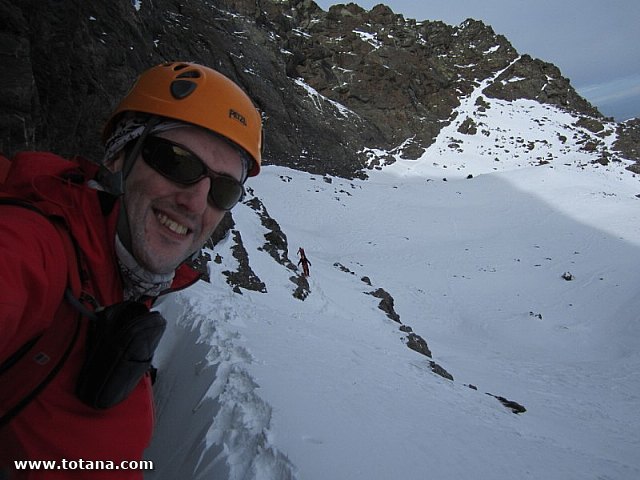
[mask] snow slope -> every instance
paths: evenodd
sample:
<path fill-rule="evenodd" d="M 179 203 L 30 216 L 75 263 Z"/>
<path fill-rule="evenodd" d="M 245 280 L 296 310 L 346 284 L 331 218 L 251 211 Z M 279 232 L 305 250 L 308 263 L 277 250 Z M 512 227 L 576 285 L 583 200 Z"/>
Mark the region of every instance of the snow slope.
<path fill-rule="evenodd" d="M 212 280 L 165 300 L 159 307 L 172 322 L 155 361 L 159 368 L 157 433 L 147 456 L 157 464 L 149 479 L 297 479 L 304 480 L 405 479 L 640 479 L 640 355 L 637 348 L 640 330 L 640 179 L 624 169 L 624 163 L 592 164 L 597 155 L 579 150 L 587 133 L 567 113 L 529 101 L 504 102 L 484 99 L 489 108 L 477 108 L 482 86 L 461 104 L 457 117 L 418 161 L 399 160 L 372 172 L 366 181 L 324 177 L 269 165 L 249 186 L 287 235 L 290 260 L 297 263 L 296 250 L 303 246 L 311 262 L 310 293 L 304 302 L 293 297 L 292 271 L 276 262 L 263 250 L 266 230 L 255 210 L 245 203 L 232 212 L 254 272 L 266 285 L 267 293 L 232 291 L 221 271 L 237 269 L 231 236 L 216 248 L 222 263 L 210 263 Z M 455 377 L 452 382 L 432 372 L 430 359 L 406 347 L 406 333 L 378 307 L 379 299 L 368 294 L 380 288 L 392 294 L 400 321 L 428 342 L 434 360 Z M 519 402 L 527 411 L 516 415 L 491 395 Z M 458 127 L 469 116 L 479 128 L 475 135 L 459 133 Z M 605 142 L 616 139 L 609 125 Z"/>

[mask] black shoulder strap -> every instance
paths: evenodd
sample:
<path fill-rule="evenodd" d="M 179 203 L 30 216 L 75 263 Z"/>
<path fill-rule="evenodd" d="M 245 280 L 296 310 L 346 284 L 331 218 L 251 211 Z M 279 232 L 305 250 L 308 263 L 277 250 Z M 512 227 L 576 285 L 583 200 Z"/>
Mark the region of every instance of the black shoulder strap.
<path fill-rule="evenodd" d="M 4 426 L 34 399 L 51 381 L 61 369 L 73 348 L 80 332 L 81 316 L 71 302 L 62 301 L 54 316 L 51 325 L 40 334 L 25 344 L 0 365 L 0 427 Z M 39 213 L 52 222 L 62 239 L 68 263 L 68 285 L 65 292 L 65 298 L 75 300 L 80 296 L 82 285 L 80 271 L 79 251 L 67 228 L 62 222 L 52 218 L 33 204 L 20 199 L 0 197 L 0 205 L 18 206 Z"/>

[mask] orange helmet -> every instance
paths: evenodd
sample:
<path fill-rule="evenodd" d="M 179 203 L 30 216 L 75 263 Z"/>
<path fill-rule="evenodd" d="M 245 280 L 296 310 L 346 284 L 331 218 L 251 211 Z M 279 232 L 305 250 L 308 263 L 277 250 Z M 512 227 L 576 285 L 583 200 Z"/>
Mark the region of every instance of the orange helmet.
<path fill-rule="evenodd" d="M 119 114 L 129 111 L 148 113 L 182 121 L 202 127 L 225 137 L 244 149 L 254 161 L 249 173 L 249 177 L 259 174 L 261 162 L 262 138 L 262 127 L 261 116 L 249 97 L 238 85 L 222 74 L 210 68 L 194 63 L 176 62 L 162 64 L 151 68 L 140 75 L 137 81 L 109 118 L 103 131 L 103 142 L 107 140 L 113 131 Z"/>

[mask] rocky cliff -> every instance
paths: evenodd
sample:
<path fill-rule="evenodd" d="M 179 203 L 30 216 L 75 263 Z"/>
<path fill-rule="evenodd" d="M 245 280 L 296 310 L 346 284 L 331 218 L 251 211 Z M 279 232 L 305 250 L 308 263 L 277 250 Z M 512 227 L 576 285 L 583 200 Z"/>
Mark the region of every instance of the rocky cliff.
<path fill-rule="evenodd" d="M 95 158 L 101 157 L 100 128 L 108 114 L 142 69 L 167 60 L 189 60 L 211 65 L 241 84 L 264 113 L 266 136 L 265 162 L 347 177 L 366 175 L 366 167 L 386 159 L 369 154 L 377 149 L 412 158 L 419 157 L 449 121 L 460 99 L 479 85 L 480 80 L 499 75 L 485 90 L 485 96 L 507 100 L 525 98 L 556 105 L 571 111 L 591 125 L 603 121 L 598 111 L 578 94 L 555 66 L 518 53 L 509 42 L 480 21 L 469 20 L 458 26 L 403 18 L 382 4 L 368 12 L 354 4 L 332 6 L 327 13 L 310 0 L 159 0 L 92 2 L 77 0 L 0 0 L 0 55 L 5 73 L 0 79 L 0 150 L 7 154 L 26 148 L 49 149 L 65 155 L 80 154 Z M 621 139 L 612 151 L 604 149 L 601 157 L 638 159 L 638 129 L 632 125 L 620 125 Z"/>

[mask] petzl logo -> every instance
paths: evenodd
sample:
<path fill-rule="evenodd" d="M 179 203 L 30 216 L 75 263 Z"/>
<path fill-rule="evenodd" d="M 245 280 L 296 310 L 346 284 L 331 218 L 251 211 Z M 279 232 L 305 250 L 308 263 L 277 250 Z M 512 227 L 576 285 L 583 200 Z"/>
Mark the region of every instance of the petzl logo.
<path fill-rule="evenodd" d="M 229 118 L 233 118 L 241 123 L 245 126 L 247 126 L 247 122 L 244 116 L 232 109 L 230 109 L 229 112 Z"/>

